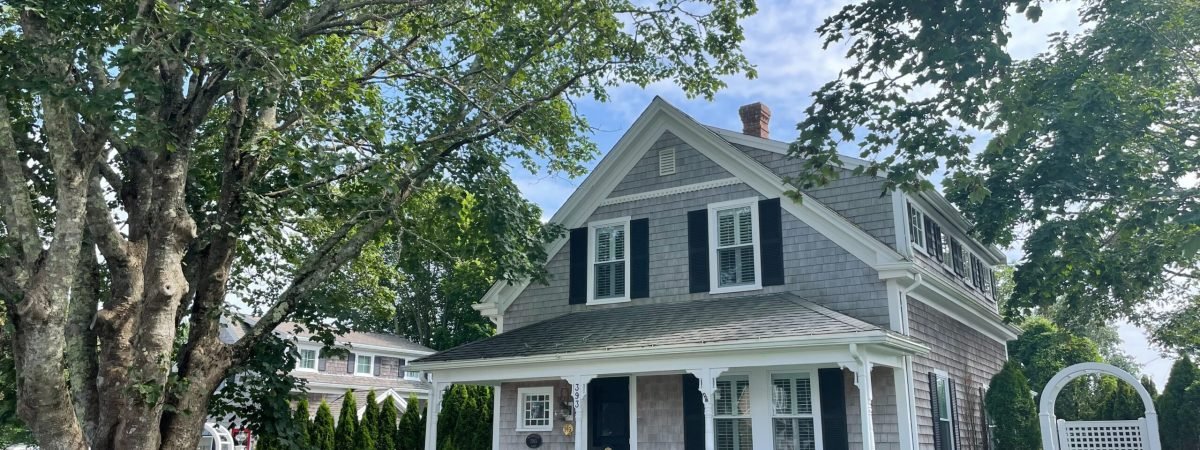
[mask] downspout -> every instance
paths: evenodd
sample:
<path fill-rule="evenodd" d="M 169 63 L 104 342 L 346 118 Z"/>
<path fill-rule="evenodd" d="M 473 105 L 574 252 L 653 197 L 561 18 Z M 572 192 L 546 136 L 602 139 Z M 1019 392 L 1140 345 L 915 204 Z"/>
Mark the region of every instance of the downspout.
<path fill-rule="evenodd" d="M 908 399 L 902 404 L 908 411 L 897 411 L 907 416 L 908 420 L 899 419 L 900 425 L 907 428 L 907 433 L 902 433 L 902 446 L 907 450 L 917 450 L 919 433 L 916 408 L 915 379 L 912 356 L 906 355 L 901 357 L 903 373 L 898 375 L 903 378 L 905 390 L 904 396 Z M 906 288 L 901 290 L 901 296 L 900 301 L 903 314 L 904 331 L 905 335 L 911 335 L 908 324 L 908 294 L 924 283 L 923 275 L 919 272 L 914 275 L 914 282 Z M 908 434 L 907 438 L 908 442 L 904 442 L 903 434 Z"/>

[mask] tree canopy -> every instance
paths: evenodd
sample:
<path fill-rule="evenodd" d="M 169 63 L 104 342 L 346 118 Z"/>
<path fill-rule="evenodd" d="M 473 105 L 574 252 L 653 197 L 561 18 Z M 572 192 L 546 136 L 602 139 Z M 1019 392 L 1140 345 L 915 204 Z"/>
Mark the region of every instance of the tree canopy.
<path fill-rule="evenodd" d="M 851 66 L 817 91 L 789 154 L 803 158 L 805 170 L 793 180 L 799 188 L 825 183 L 837 174 L 826 166 L 839 163 L 838 146 L 852 143 L 870 163 L 856 171 L 887 176 L 887 187 L 916 190 L 932 188 L 926 178 L 944 169 L 946 196 L 977 224 L 973 231 L 987 243 L 1023 245 L 1025 256 L 1017 265 L 1013 295 L 1004 312 L 1011 317 L 1062 302 L 1072 313 L 1062 317 L 1073 330 L 1123 317 L 1167 324 L 1154 330 L 1157 343 L 1195 351 L 1200 318 L 1200 184 L 1200 58 L 1195 50 L 1200 43 L 1200 5 L 1190 0 L 1095 0 L 1080 6 L 1081 29 L 1057 31 L 1044 54 L 1017 61 L 1007 51 L 1014 13 L 1036 20 L 1041 14 L 1041 3 L 1024 0 L 993 2 L 976 0 L 933 4 L 918 0 L 864 0 L 844 7 L 818 28 L 827 45 L 844 43 Z M 977 136 L 988 139 L 982 149 L 973 145 Z"/>
<path fill-rule="evenodd" d="M 291 343 L 272 343 L 276 326 L 287 319 L 319 333 L 327 345 L 344 327 L 345 299 L 322 297 L 326 289 L 360 273 L 347 268 L 370 257 L 380 236 L 419 238 L 408 220 L 417 204 L 436 197 L 425 189 L 449 185 L 461 190 L 450 201 L 476 197 L 489 233 L 496 279 L 538 278 L 541 268 L 540 246 L 548 234 L 507 175 L 506 164 L 578 175 L 581 161 L 596 154 L 587 123 L 574 109 L 577 98 L 607 99 L 610 86 L 674 82 L 688 95 L 711 97 L 725 75 L 754 72 L 738 48 L 744 37 L 739 22 L 756 8 L 752 1 L 567 1 L 527 0 L 491 2 L 245 0 L 233 2 L 15 0 L 0 6 L 0 215 L 0 292 L 8 319 L 5 330 L 19 374 L 17 410 L 43 448 L 145 450 L 194 448 L 215 388 L 233 373 L 276 377 L 295 360 Z M 223 317 L 234 297 L 262 315 L 232 346 L 219 340 Z M 284 348 L 268 365 L 257 349 Z M 263 410 L 252 426 L 261 427 L 272 410 Z"/>

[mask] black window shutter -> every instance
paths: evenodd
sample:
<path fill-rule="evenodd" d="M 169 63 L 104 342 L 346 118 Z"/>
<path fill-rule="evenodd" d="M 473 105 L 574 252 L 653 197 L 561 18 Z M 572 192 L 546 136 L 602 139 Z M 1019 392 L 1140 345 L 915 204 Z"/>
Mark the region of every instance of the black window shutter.
<path fill-rule="evenodd" d="M 952 433 L 955 449 L 960 448 L 961 445 L 958 406 L 956 394 L 956 386 L 954 380 L 951 378 L 947 378 L 948 389 L 949 393 Z"/>
<path fill-rule="evenodd" d="M 937 383 L 938 379 L 936 373 L 930 372 L 928 375 L 930 399 L 931 403 L 931 415 L 935 450 L 946 450 L 946 443 L 942 442 L 941 431 L 941 425 L 939 399 L 938 387 Z"/>
<path fill-rule="evenodd" d="M 820 390 L 821 425 L 825 450 L 849 450 L 848 429 L 846 420 L 845 389 L 842 368 L 818 369 L 818 379 Z"/>
<path fill-rule="evenodd" d="M 378 376 L 382 375 L 381 374 L 381 365 L 382 367 L 381 361 L 378 360 L 378 357 L 373 357 L 372 363 L 373 367 L 373 375 Z"/>
<path fill-rule="evenodd" d="M 699 388 L 699 380 L 691 374 L 682 374 L 682 391 L 684 422 L 684 450 L 705 450 L 705 422 L 702 397 Z"/>
<path fill-rule="evenodd" d="M 356 355 L 353 353 L 349 353 L 347 360 L 347 372 L 352 374 L 356 372 L 355 368 L 357 363 Z"/>
<path fill-rule="evenodd" d="M 939 225 L 936 222 L 930 221 L 931 225 L 933 248 L 934 246 L 934 256 L 937 261 L 942 262 L 944 261 L 944 250 L 941 230 Z"/>
<path fill-rule="evenodd" d="M 689 272 L 690 286 L 689 293 L 709 292 L 708 229 L 708 210 L 703 210 L 688 211 L 688 238 Z"/>
<path fill-rule="evenodd" d="M 630 298 L 644 298 L 649 297 L 649 251 L 648 218 L 630 220 L 630 233 L 629 237 L 630 247 Z"/>
<path fill-rule="evenodd" d="M 318 370 L 319 372 L 323 372 L 327 370 L 326 365 L 327 367 L 327 358 L 323 356 L 322 356 L 318 358 Z"/>
<path fill-rule="evenodd" d="M 933 253 L 937 253 L 937 242 L 934 237 L 934 220 L 928 216 L 925 216 L 925 254 L 936 257 Z"/>
<path fill-rule="evenodd" d="M 995 271 L 991 270 L 989 273 L 989 280 L 991 288 L 990 292 L 993 299 L 997 299 L 997 285 Z"/>
<path fill-rule="evenodd" d="M 784 279 L 781 206 L 779 198 L 760 200 L 758 205 L 759 215 L 759 227 L 762 286 L 783 285 Z"/>
<path fill-rule="evenodd" d="M 585 226 L 570 230 L 569 243 L 570 262 L 569 271 L 569 304 L 585 304 L 587 300 L 587 266 L 588 230 Z"/>

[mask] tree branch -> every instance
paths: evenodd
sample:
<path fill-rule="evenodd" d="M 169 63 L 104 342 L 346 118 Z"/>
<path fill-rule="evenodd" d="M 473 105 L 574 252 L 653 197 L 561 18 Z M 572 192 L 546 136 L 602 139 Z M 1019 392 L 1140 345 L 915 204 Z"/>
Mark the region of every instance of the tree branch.
<path fill-rule="evenodd" d="M 17 285 L 23 285 L 27 279 L 34 263 L 42 252 L 42 244 L 24 174 L 24 165 L 21 161 L 13 135 L 12 124 L 6 97 L 0 93 L 0 192 L 6 204 L 3 210 L 5 224 L 9 231 L 9 237 L 18 241 L 16 248 L 20 250 L 16 267 Z"/>

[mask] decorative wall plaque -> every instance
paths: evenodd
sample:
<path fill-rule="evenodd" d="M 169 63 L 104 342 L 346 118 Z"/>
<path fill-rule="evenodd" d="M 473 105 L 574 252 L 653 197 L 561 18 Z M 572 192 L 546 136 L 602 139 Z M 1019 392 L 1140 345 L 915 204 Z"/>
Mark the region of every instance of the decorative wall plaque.
<path fill-rule="evenodd" d="M 531 434 L 527 436 L 525 440 L 525 444 L 530 448 L 538 448 L 542 445 L 543 441 L 542 437 L 538 434 L 534 433 L 536 434 Z"/>

